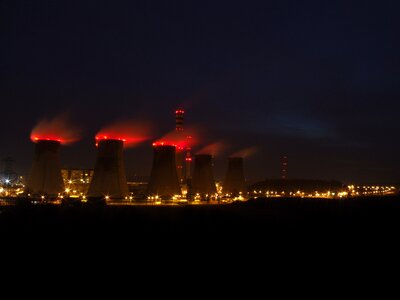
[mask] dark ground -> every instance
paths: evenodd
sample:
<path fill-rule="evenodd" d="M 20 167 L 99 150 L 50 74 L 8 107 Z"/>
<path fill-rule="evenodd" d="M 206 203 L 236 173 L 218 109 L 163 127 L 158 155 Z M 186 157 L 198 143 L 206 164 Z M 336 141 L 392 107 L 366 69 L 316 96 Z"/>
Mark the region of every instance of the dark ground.
<path fill-rule="evenodd" d="M 4 236 L 19 236 L 23 237 L 42 236 L 51 236 L 55 238 L 117 239 L 121 237 L 134 240 L 143 238 L 191 240 L 212 239 L 221 242 L 225 239 L 230 241 L 249 240 L 257 243 L 271 240 L 304 239 L 312 239 L 326 241 L 338 239 L 361 240 L 374 240 L 397 234 L 400 223 L 400 196 L 395 196 L 385 197 L 357 198 L 343 200 L 279 198 L 255 199 L 245 202 L 226 205 L 175 206 L 92 206 L 87 204 L 80 206 L 44 206 L 46 205 L 0 207 L 0 233 Z"/>
<path fill-rule="evenodd" d="M 64 283 L 66 287 L 75 286 L 79 277 L 82 283 L 93 277 L 105 282 L 111 279 L 120 284 L 121 279 L 125 280 L 130 288 L 134 276 L 139 276 L 147 282 L 169 279 L 179 286 L 181 281 L 205 282 L 200 286 L 219 285 L 224 278 L 230 278 L 231 287 L 247 279 L 254 283 L 254 279 L 274 278 L 276 282 L 285 283 L 284 291 L 289 291 L 288 282 L 300 284 L 304 288 L 317 282 L 329 282 L 329 293 L 348 284 L 354 288 L 354 281 L 358 278 L 376 278 L 396 272 L 399 254 L 400 196 L 335 200 L 311 199 L 260 199 L 220 206 L 118 206 L 96 207 L 88 205 L 79 207 L 43 206 L 27 206 L 0 207 L 0 254 L 2 266 L 9 265 L 17 278 L 28 272 L 32 278 L 39 278 L 38 272 L 44 268 L 49 280 L 58 280 L 52 274 L 69 277 Z M 264 282 L 258 287 L 265 291 Z M 327 275 L 334 280 L 329 281 Z"/>

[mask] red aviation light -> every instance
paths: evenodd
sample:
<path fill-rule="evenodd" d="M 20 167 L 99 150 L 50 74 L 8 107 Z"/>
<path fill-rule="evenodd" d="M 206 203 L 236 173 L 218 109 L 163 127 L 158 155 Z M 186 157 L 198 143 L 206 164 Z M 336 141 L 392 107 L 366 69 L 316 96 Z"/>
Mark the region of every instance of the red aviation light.
<path fill-rule="evenodd" d="M 156 146 L 164 146 L 165 143 L 163 142 L 155 142 L 151 145 Z"/>
<path fill-rule="evenodd" d="M 62 145 L 64 142 L 61 138 L 57 137 L 48 137 L 36 136 L 32 136 L 31 139 L 34 142 L 45 141 L 43 140 L 50 141 L 56 141 L 61 143 Z"/>
<path fill-rule="evenodd" d="M 95 137 L 96 143 L 96 148 L 98 145 L 99 141 L 104 140 L 117 140 L 121 141 L 125 143 L 127 142 L 127 139 L 125 138 L 109 136 L 110 135 L 104 135 L 100 134 L 102 135 L 98 135 Z"/>
<path fill-rule="evenodd" d="M 126 138 L 116 137 L 111 137 L 108 135 L 99 135 L 95 137 L 96 141 L 103 140 L 119 140 L 125 142 L 128 140 Z"/>
<path fill-rule="evenodd" d="M 185 143 L 177 142 L 158 141 L 157 141 L 152 143 L 153 146 L 174 146 L 177 150 L 181 151 L 185 149 L 186 148 Z"/>
<path fill-rule="evenodd" d="M 177 147 L 177 145 L 173 143 L 161 141 L 162 142 L 155 142 L 151 145 L 156 146 L 172 146 Z"/>

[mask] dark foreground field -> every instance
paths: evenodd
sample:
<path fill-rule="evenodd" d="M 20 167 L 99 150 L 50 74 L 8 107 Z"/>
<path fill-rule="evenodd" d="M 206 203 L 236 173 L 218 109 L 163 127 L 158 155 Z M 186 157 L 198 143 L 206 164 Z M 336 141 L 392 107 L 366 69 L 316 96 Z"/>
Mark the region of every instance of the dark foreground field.
<path fill-rule="evenodd" d="M 225 277 L 232 272 L 241 278 L 254 273 L 249 269 L 258 269 L 261 275 L 284 276 L 295 274 L 296 281 L 306 278 L 314 265 L 313 276 L 325 280 L 321 274 L 331 273 L 335 270 L 342 273 L 349 268 L 363 274 L 366 267 L 370 273 L 372 267 L 393 267 L 398 260 L 400 221 L 400 197 L 390 197 L 337 200 L 307 199 L 259 199 L 227 205 L 176 206 L 110 206 L 98 207 L 87 205 L 76 207 L 48 206 L 22 206 L 0 207 L 0 233 L 2 265 L 9 263 L 13 266 L 22 260 L 24 265 L 34 264 L 33 270 L 42 269 L 45 261 L 56 269 L 71 269 L 78 276 L 82 269 L 92 269 L 104 274 L 106 266 L 115 269 L 123 268 L 129 274 L 137 274 L 140 264 L 155 277 L 161 268 L 167 277 L 180 266 L 179 279 L 202 270 L 210 278 L 217 278 L 216 271 L 223 271 Z M 238 266 L 246 267 L 249 273 L 238 273 Z"/>
<path fill-rule="evenodd" d="M 339 200 L 313 199 L 285 199 L 281 198 L 253 199 L 247 202 L 224 205 L 142 206 L 94 206 L 86 205 L 71 207 L 38 205 L 34 206 L 20 206 L 0 207 L 0 233 L 4 236 L 45 236 L 60 237 L 113 238 L 124 237 L 128 239 L 150 238 L 181 238 L 189 240 L 193 238 L 239 239 L 254 238 L 261 241 L 273 239 L 299 238 L 303 237 L 322 239 L 345 237 L 351 239 L 372 239 L 393 234 L 397 236 L 400 223 L 400 196 L 363 198 Z"/>

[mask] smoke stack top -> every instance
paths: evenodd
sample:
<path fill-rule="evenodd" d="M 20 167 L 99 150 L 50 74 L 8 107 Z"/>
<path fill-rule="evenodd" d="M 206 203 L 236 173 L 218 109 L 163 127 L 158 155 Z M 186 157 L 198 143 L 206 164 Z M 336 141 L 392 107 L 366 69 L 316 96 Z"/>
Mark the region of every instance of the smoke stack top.
<path fill-rule="evenodd" d="M 184 131 L 181 131 L 175 130 L 168 133 L 153 143 L 153 146 L 172 146 L 176 147 L 177 150 L 181 150 L 186 149 L 192 147 L 192 146 L 195 141 L 194 135 L 195 136 L 193 129 L 189 129 Z"/>
<path fill-rule="evenodd" d="M 181 150 L 185 148 L 185 144 L 183 143 L 176 143 L 172 141 L 160 141 L 152 143 L 153 147 L 164 146 L 170 146 L 174 147 L 179 150 Z"/>
<path fill-rule="evenodd" d="M 51 119 L 44 119 L 38 122 L 38 124 L 32 129 L 30 137 L 33 142 L 46 141 L 55 141 L 59 142 L 64 145 L 73 143 L 80 139 L 80 130 L 76 128 L 69 119 L 67 115 L 62 115 Z"/>
<path fill-rule="evenodd" d="M 53 136 L 44 137 L 40 136 L 41 137 L 37 136 L 33 136 L 32 138 L 31 136 L 31 140 L 34 142 L 46 141 L 50 141 L 59 142 L 61 144 L 63 140 L 61 138 Z"/>
<path fill-rule="evenodd" d="M 121 121 L 110 125 L 100 130 L 97 134 L 95 138 L 97 143 L 102 140 L 118 140 L 123 142 L 125 147 L 133 147 L 140 143 L 145 141 L 151 138 L 152 126 L 147 122 Z"/>
<path fill-rule="evenodd" d="M 110 135 L 107 134 L 103 135 L 98 135 L 95 137 L 96 141 L 105 140 L 118 140 L 124 142 L 126 142 L 127 139 L 125 138 L 117 137 Z"/>

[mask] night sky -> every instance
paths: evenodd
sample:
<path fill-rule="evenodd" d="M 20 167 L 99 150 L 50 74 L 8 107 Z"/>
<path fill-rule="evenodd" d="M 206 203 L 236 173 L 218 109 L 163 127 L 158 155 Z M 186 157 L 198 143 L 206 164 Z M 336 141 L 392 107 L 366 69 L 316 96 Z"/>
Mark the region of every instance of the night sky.
<path fill-rule="evenodd" d="M 186 124 L 205 129 L 197 149 L 216 141 L 223 141 L 228 147 L 215 159 L 216 177 L 222 180 L 228 156 L 241 149 L 256 146 L 259 151 L 244 162 L 249 181 L 280 177 L 280 157 L 286 153 L 289 163 L 288 178 L 338 179 L 346 183 L 400 183 L 399 101 L 400 97 L 400 6 L 399 1 L 232 1 L 62 1 L 37 1 L 1 0 L 0 5 L 0 67 L 1 131 L 0 157 L 14 157 L 16 171 L 27 174 L 33 155 L 33 144 L 29 138 L 31 130 L 40 119 L 69 112 L 76 125 L 83 129 L 82 139 L 76 143 L 62 148 L 62 162 L 64 166 L 93 168 L 95 160 L 94 135 L 104 126 L 121 119 L 146 120 L 154 123 L 156 139 L 174 128 L 174 111 L 179 106 L 186 110 Z M 136 148 L 125 151 L 127 174 L 149 175 L 152 161 L 151 140 Z"/>

